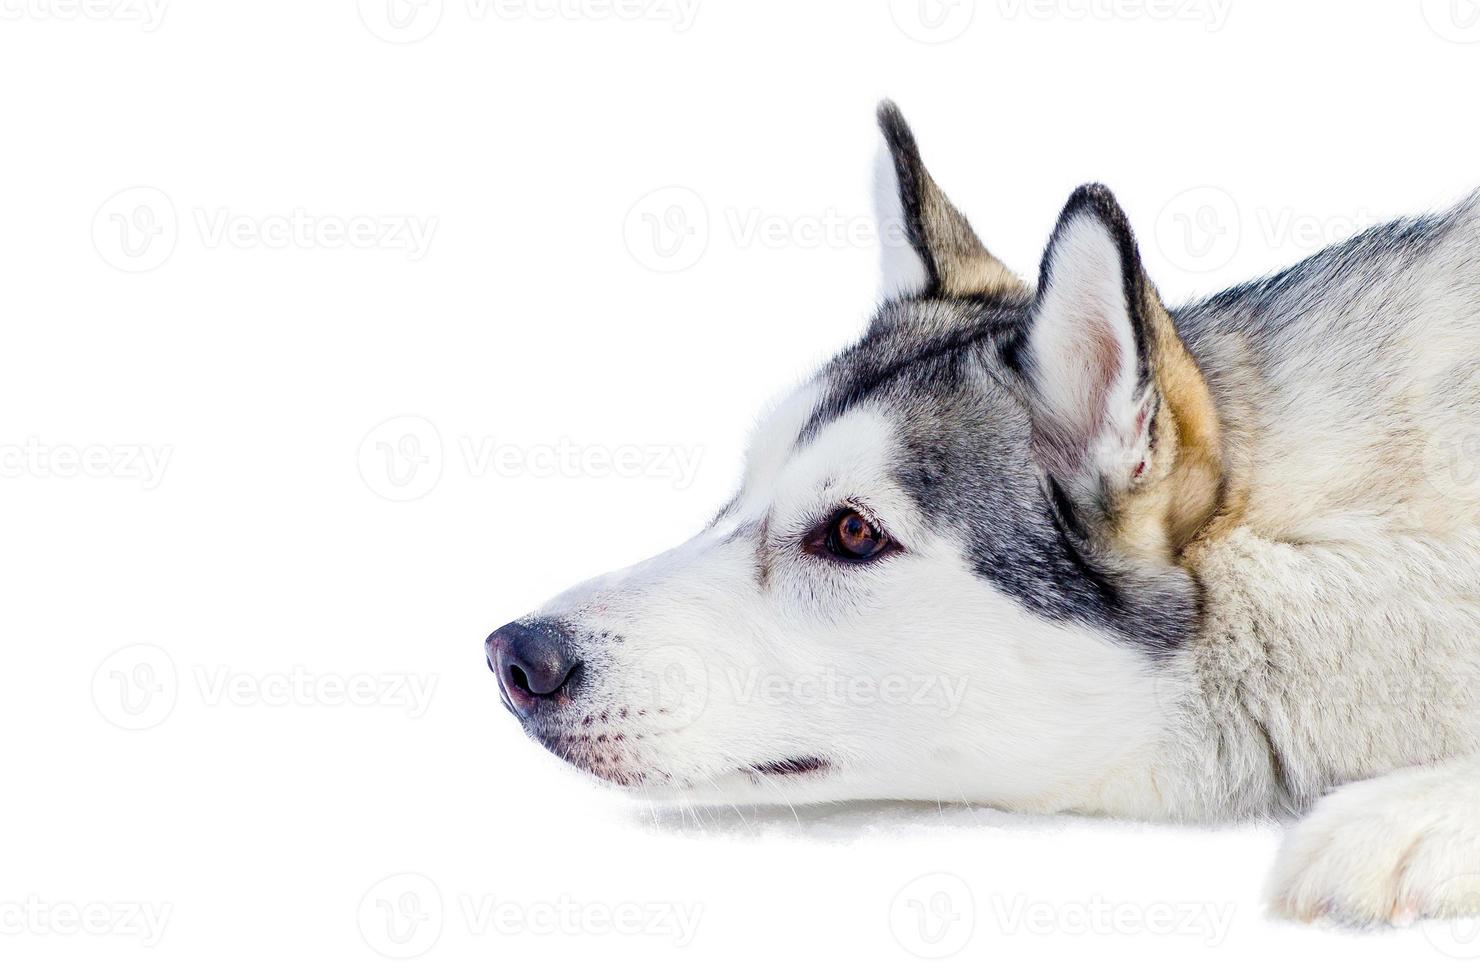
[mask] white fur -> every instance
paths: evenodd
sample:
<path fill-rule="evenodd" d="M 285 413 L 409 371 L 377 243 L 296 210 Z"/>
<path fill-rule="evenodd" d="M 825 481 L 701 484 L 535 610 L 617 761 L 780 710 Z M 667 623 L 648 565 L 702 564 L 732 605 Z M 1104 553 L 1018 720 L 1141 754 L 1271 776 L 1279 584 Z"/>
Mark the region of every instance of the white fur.
<path fill-rule="evenodd" d="M 540 612 L 622 635 L 626 643 L 602 669 L 608 705 L 644 703 L 649 678 L 675 672 L 702 694 L 703 705 L 671 730 L 629 718 L 627 737 L 642 733 L 643 794 L 720 802 L 892 798 L 968 800 L 1033 811 L 1147 809 L 1137 798 L 1149 791 L 1106 774 L 1148 772 L 1161 717 L 1157 683 L 1142 658 L 1084 629 L 1044 622 L 983 585 L 963 560 L 962 543 L 928 525 L 886 471 L 895 437 L 888 420 L 875 411 L 858 409 L 829 424 L 801 451 L 788 452 L 799 423 L 793 402 L 757 435 L 738 504 L 714 527 L 674 552 L 567 594 Z M 798 554 L 794 538 L 844 500 L 877 515 L 908 552 L 868 569 L 840 568 Z M 749 767 L 790 757 L 827 755 L 831 769 L 801 780 L 757 778 Z M 765 521 L 776 559 L 765 589 L 755 578 L 753 540 L 735 529 Z M 842 695 L 803 697 L 832 678 Z"/>
<path fill-rule="evenodd" d="M 1137 354 L 1134 332 L 1124 297 L 1120 254 L 1106 227 L 1087 212 L 1070 220 L 1055 240 L 1050 275 L 1043 290 L 1028 343 L 1040 410 L 1057 429 L 1086 442 L 1086 457 L 1075 461 L 1084 474 L 1109 475 L 1115 485 L 1124 485 L 1147 452 L 1147 429 L 1137 422 L 1151 392 L 1137 388 Z M 1114 367 L 1109 379 L 1099 376 L 1093 365 L 1109 360 Z"/>
<path fill-rule="evenodd" d="M 1480 493 L 1436 479 L 1423 450 L 1451 427 L 1467 433 L 1480 405 L 1480 369 L 1471 353 L 1480 335 L 1478 200 L 1424 260 L 1381 272 L 1381 291 L 1360 276 L 1323 282 L 1320 313 L 1278 335 L 1268 364 L 1250 360 L 1247 336 L 1210 334 L 1198 355 L 1229 367 L 1218 383 L 1242 393 L 1220 404 L 1227 452 L 1240 468 L 1242 507 L 1236 524 L 1196 543 L 1183 558 L 1202 587 L 1198 636 L 1161 664 L 1107 635 L 1034 617 L 972 570 L 960 532 L 926 519 L 894 476 L 902 423 L 874 405 L 855 406 L 799 442 L 822 392 L 808 385 L 780 405 L 753 438 L 740 493 L 712 527 L 670 553 L 571 590 L 540 611 L 597 635 L 582 695 L 587 744 L 559 750 L 610 755 L 617 774 L 644 794 L 723 802 L 795 802 L 878 797 L 981 802 L 1018 810 L 1210 821 L 1313 811 L 1291 834 L 1271 883 L 1271 903 L 1283 914 L 1366 923 L 1476 912 L 1480 857 Z M 1093 423 L 1089 465 L 1122 473 L 1146 447 L 1135 424 L 1143 406 L 1115 246 L 1104 228 L 1086 215 L 1064 229 L 1030 343 L 1041 409 L 1067 428 Z M 904 547 L 869 566 L 842 566 L 804 553 L 802 536 L 842 505 L 868 513 Z M 768 774 L 767 763 L 825 756 L 828 768 L 799 775 Z M 908 291 L 924 270 L 914 255 L 889 274 L 888 292 Z M 1087 351 L 1115 353 L 1108 383 L 1084 372 Z M 1339 356 L 1382 325 L 1382 357 Z"/>
<path fill-rule="evenodd" d="M 880 244 L 880 300 L 888 300 L 919 293 L 928 283 L 928 271 L 923 261 L 909 242 L 895 168 L 890 152 L 881 137 L 875 158 L 873 191 L 875 224 Z"/>
<path fill-rule="evenodd" d="M 1443 764 L 1406 769 L 1340 789 L 1322 801 L 1285 841 L 1269 885 L 1269 902 L 1279 914 L 1310 921 L 1321 917 L 1352 925 L 1407 924 L 1421 918 L 1480 917 L 1480 759 L 1470 757 Z"/>

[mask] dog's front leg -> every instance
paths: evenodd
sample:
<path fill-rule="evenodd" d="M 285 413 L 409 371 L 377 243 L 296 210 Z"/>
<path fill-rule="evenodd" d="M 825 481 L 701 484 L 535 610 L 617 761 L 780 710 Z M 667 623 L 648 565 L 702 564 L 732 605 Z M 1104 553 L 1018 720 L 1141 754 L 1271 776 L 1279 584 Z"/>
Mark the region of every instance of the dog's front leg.
<path fill-rule="evenodd" d="M 1350 925 L 1403 924 L 1418 919 L 1480 916 L 1480 758 L 1471 757 L 1406 769 L 1342 787 L 1324 798 L 1286 837 L 1268 886 L 1268 898 L 1275 914 L 1306 920 L 1326 919 Z"/>

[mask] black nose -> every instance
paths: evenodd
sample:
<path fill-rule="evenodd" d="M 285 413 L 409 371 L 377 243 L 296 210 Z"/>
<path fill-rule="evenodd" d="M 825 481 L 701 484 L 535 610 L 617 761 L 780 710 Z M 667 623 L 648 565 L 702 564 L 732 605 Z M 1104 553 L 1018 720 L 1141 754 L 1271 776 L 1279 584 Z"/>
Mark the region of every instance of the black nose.
<path fill-rule="evenodd" d="M 544 702 L 553 700 L 563 691 L 567 692 L 578 665 L 574 644 L 567 632 L 559 623 L 549 620 L 534 620 L 507 624 L 490 635 L 485 642 L 488 663 L 498 679 L 502 691 L 510 707 L 521 716 L 529 716 Z"/>

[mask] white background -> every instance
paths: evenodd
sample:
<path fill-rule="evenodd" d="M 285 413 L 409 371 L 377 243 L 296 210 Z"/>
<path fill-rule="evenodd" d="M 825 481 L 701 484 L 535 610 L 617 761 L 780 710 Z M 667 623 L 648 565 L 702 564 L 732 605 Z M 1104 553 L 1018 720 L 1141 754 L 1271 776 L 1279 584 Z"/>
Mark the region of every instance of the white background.
<path fill-rule="evenodd" d="M 1018 818 L 960 805 L 656 813 L 586 784 L 521 736 L 483 662 L 482 637 L 569 583 L 656 551 L 694 532 L 733 488 L 742 442 L 758 408 L 860 330 L 876 291 L 868 204 L 875 100 L 888 94 L 907 111 L 933 171 L 998 255 L 1030 275 L 1059 206 L 1077 182 L 1106 180 L 1137 226 L 1151 273 L 1172 302 L 1279 266 L 1370 221 L 1447 203 L 1480 181 L 1475 95 L 1480 23 L 1465 2 L 1264 3 L 1202 0 L 791 3 L 633 0 L 365 3 L 0 0 L 1 166 L 0 514 L 7 671 L 0 692 L 8 794 L 0 813 L 0 970 L 11 976 L 353 975 L 359 977 L 940 973 L 979 977 L 1070 972 L 1247 976 L 1291 968 L 1472 976 L 1479 947 L 1433 928 L 1359 937 L 1269 922 L 1258 899 L 1278 829 L 1192 830 Z"/>

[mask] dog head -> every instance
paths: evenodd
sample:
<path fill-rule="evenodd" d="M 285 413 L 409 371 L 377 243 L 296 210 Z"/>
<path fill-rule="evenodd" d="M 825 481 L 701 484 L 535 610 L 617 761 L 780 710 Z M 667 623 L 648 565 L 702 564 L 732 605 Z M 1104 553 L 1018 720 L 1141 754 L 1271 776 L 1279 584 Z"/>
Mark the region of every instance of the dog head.
<path fill-rule="evenodd" d="M 1216 507 L 1221 489 L 1218 435 L 1208 390 L 1145 274 L 1124 214 L 1103 186 L 1080 187 L 1062 211 L 1033 288 L 993 257 L 928 174 L 900 113 L 887 102 L 878 113 L 884 140 L 879 226 L 902 229 L 900 248 L 885 248 L 886 298 L 864 336 L 783 401 L 752 437 L 740 490 L 696 538 L 640 565 L 582 584 L 489 636 L 485 648 L 504 701 L 530 735 L 569 763 L 614 784 L 696 800 L 793 802 L 857 798 L 967 799 L 1023 809 L 1087 807 L 1099 781 L 1156 737 L 1163 711 L 1155 692 L 1157 662 L 1185 642 L 1196 624 L 1196 584 L 1178 562 L 1183 548 Z"/>

